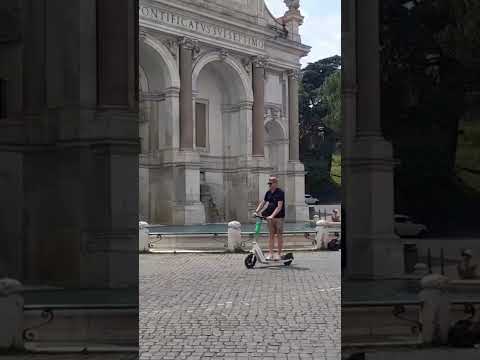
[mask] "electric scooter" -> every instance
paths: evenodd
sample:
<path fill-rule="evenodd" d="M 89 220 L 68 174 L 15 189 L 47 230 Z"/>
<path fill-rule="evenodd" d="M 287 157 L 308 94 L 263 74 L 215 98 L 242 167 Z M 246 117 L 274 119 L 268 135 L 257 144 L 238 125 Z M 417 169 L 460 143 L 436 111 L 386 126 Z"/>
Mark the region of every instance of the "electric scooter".
<path fill-rule="evenodd" d="M 288 266 L 292 263 L 294 258 L 292 253 L 288 253 L 283 256 L 280 260 L 268 259 L 265 256 L 262 250 L 258 244 L 258 240 L 261 230 L 262 220 L 265 220 L 265 217 L 260 216 L 256 215 L 255 236 L 250 254 L 245 258 L 244 263 L 247 268 L 250 269 L 254 268 L 257 260 L 262 264 L 275 265 L 281 265 Z"/>

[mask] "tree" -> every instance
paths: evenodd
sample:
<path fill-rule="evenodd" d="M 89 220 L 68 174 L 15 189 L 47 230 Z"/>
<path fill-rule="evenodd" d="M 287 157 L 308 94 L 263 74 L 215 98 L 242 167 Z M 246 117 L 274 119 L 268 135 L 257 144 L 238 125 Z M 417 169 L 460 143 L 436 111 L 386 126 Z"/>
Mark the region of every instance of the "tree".
<path fill-rule="evenodd" d="M 341 64 L 341 58 L 338 56 L 334 56 L 309 64 L 306 68 L 302 70 L 302 80 L 300 88 L 299 100 L 300 110 L 300 140 L 309 135 L 318 132 L 318 128 L 325 125 L 322 120 L 327 115 L 328 109 L 326 103 L 321 101 L 321 88 L 332 74 L 339 72 Z"/>
<path fill-rule="evenodd" d="M 319 97 L 321 102 L 323 102 L 326 109 L 326 113 L 322 120 L 326 127 L 334 131 L 338 138 L 341 133 L 342 124 L 341 119 L 341 71 L 336 71 L 326 79 L 324 83 L 320 89 Z"/>
<path fill-rule="evenodd" d="M 421 220 L 444 229 L 448 226 L 455 226 L 455 221 L 463 227 L 471 205 L 458 181 L 456 166 L 459 130 L 459 122 L 465 111 L 465 95 L 469 89 L 479 89 L 479 23 L 480 7 L 476 1 L 462 0 L 414 0 L 408 1 L 386 0 L 382 2 L 381 50 L 382 68 L 382 125 L 385 136 L 393 143 L 395 156 L 400 164 L 395 171 L 396 211 L 408 211 Z M 465 209 L 465 213 L 459 214 L 458 208 Z"/>
<path fill-rule="evenodd" d="M 323 201 L 338 200 L 339 194 L 338 183 L 331 180 L 332 156 L 335 151 L 341 127 L 340 112 L 341 105 L 340 72 L 341 59 L 338 55 L 309 64 L 302 72 L 302 78 L 299 101 L 300 107 L 300 158 L 304 162 L 307 173 L 306 182 L 306 191 L 315 194 Z"/>

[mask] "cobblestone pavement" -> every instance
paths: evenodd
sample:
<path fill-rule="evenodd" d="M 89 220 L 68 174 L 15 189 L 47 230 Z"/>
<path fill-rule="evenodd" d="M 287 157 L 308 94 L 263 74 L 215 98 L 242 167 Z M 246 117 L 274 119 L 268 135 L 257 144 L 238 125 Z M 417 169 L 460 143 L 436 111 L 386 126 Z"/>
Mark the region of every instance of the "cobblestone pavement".
<path fill-rule="evenodd" d="M 140 359 L 289 359 L 340 360 L 340 254 L 331 252 L 295 253 L 295 262 L 289 267 L 278 267 L 247 269 L 243 266 L 244 255 L 236 254 L 142 255 L 140 261 Z"/>

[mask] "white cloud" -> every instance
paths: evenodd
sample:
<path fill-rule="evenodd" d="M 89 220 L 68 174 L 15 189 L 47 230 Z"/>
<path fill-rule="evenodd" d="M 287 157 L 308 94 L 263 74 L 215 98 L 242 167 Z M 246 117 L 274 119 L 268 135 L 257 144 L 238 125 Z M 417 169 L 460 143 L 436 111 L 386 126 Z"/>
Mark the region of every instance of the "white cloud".
<path fill-rule="evenodd" d="M 300 33 L 302 37 L 302 42 L 312 48 L 310 54 L 306 57 L 302 59 L 302 65 L 306 66 L 309 62 L 313 62 L 334 55 L 340 55 L 341 51 L 341 16 L 340 12 L 336 13 L 333 6 L 338 2 L 334 0 L 325 2 L 325 6 L 329 6 L 329 12 L 325 12 L 325 8 L 317 5 L 318 0 L 302 0 L 301 11 L 305 18 L 304 23 L 300 29 Z M 286 9 L 283 0 L 264 0 L 267 6 L 274 16 L 279 17 L 283 15 Z"/>
<path fill-rule="evenodd" d="M 305 17 L 305 22 L 300 31 L 302 38 L 302 42 L 312 47 L 310 54 L 302 60 L 302 64 L 306 65 L 309 62 L 313 62 L 334 55 L 340 55 L 341 51 L 341 17 L 339 13 L 338 15 L 314 16 Z"/>

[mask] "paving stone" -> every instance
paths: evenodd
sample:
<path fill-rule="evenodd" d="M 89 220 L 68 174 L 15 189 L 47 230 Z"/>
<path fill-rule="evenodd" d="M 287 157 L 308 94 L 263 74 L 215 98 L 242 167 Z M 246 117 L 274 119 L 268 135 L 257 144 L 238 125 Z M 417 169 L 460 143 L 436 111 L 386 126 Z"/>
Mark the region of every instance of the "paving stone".
<path fill-rule="evenodd" d="M 246 269 L 243 264 L 245 255 L 231 254 L 140 255 L 140 334 L 141 360 L 163 358 L 199 360 L 211 359 L 280 359 L 303 359 L 326 360 L 340 358 L 340 254 L 331 252 L 295 253 L 295 263 L 288 267 Z"/>

